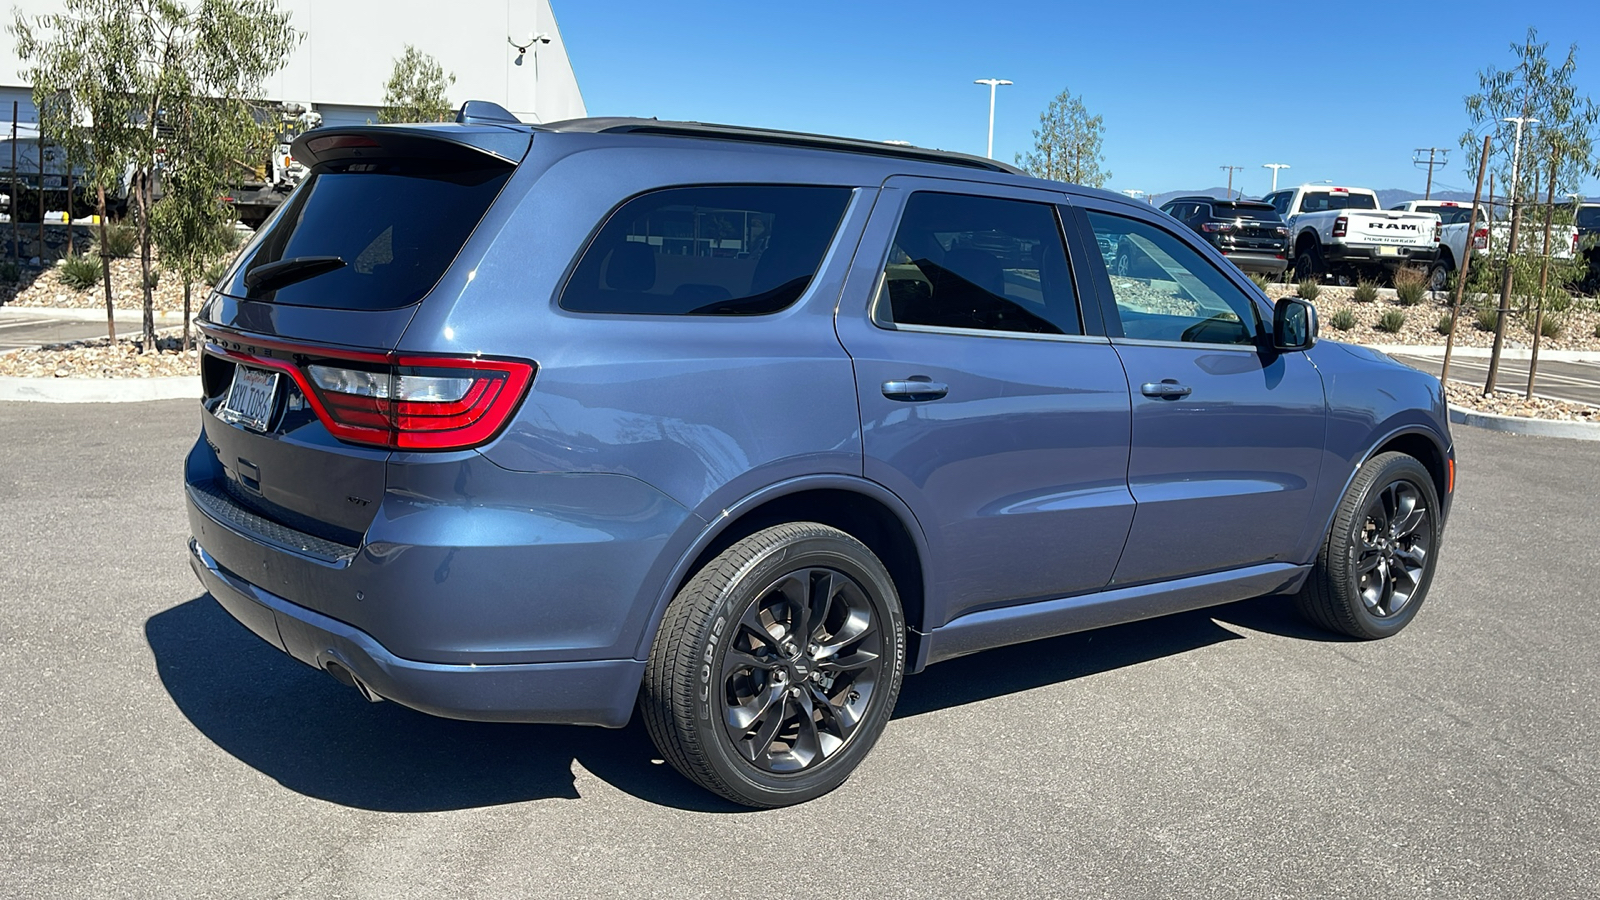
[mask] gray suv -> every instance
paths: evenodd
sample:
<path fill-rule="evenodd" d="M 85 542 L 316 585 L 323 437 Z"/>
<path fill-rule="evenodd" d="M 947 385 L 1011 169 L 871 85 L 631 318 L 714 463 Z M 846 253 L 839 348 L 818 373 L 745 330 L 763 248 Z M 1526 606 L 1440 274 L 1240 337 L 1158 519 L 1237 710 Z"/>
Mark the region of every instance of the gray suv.
<path fill-rule="evenodd" d="M 688 778 L 742 805 L 799 803 L 841 785 L 886 728 L 905 674 L 988 648 L 1264 595 L 1289 596 L 1318 625 L 1362 639 L 1392 636 L 1416 617 L 1432 577 L 1453 487 L 1454 456 L 1438 381 L 1369 350 L 1316 340 L 1315 309 L 1293 297 L 1272 304 L 1212 247 L 1152 208 L 1106 192 L 1032 179 L 1001 163 L 948 153 L 800 134 L 650 120 L 588 119 L 530 127 L 489 104 L 467 103 L 455 124 L 321 128 L 294 143 L 311 173 L 250 244 L 204 304 L 201 430 L 185 466 L 192 566 L 213 597 L 260 638 L 373 699 L 464 720 L 625 725 L 637 707 L 665 758 Z M 1137 252 L 1141 270 L 1117 274 L 1114 259 Z"/>

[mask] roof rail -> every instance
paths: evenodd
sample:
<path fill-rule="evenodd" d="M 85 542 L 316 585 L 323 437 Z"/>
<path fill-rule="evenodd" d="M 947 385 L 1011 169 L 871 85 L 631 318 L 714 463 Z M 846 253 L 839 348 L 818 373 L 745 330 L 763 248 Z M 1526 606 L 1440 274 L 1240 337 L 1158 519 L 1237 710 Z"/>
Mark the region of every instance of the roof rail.
<path fill-rule="evenodd" d="M 960 153 L 848 138 L 750 127 L 632 118 L 587 118 L 561 121 L 538 126 L 547 131 L 617 134 L 636 134 L 696 138 L 847 152 L 912 160 L 1020 175 L 1026 174 L 1016 167 L 990 159 Z"/>

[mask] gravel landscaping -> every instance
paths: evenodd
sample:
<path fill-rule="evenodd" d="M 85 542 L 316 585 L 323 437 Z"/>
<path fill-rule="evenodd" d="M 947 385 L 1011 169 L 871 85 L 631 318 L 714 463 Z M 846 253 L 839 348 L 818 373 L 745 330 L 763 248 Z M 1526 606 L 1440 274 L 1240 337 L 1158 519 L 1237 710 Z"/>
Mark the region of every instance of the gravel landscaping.
<path fill-rule="evenodd" d="M 38 349 L 14 351 L 0 355 L 0 376 L 51 378 L 147 378 L 198 374 L 198 350 L 181 351 L 181 328 L 158 329 L 156 349 L 150 353 L 143 352 L 143 342 L 137 337 L 119 338 L 114 346 L 106 339 L 47 345 Z"/>
<path fill-rule="evenodd" d="M 23 308 L 85 308 L 104 309 L 104 287 L 98 282 L 93 288 L 79 291 L 62 282 L 59 268 L 53 267 L 42 271 L 24 269 L 22 282 L 15 283 L 0 282 L 0 307 Z M 113 307 L 120 310 L 142 310 L 143 304 L 139 261 L 135 259 L 112 259 Z M 174 274 L 162 270 L 154 295 L 154 308 L 159 313 L 181 312 L 183 303 L 182 285 Z M 194 302 L 197 307 L 207 287 L 197 284 L 194 289 Z"/>

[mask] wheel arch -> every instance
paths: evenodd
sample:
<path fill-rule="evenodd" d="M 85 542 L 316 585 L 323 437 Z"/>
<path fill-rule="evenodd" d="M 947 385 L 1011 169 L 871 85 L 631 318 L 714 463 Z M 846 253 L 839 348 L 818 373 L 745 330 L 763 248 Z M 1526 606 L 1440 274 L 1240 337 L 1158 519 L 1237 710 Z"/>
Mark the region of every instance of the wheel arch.
<path fill-rule="evenodd" d="M 1315 254 L 1320 255 L 1320 235 L 1315 229 L 1307 227 L 1301 230 L 1296 237 L 1294 245 L 1294 252 L 1296 256 L 1309 249 Z"/>
<path fill-rule="evenodd" d="M 1420 424 L 1407 424 L 1386 431 L 1361 454 L 1354 456 L 1345 480 L 1334 493 L 1320 532 L 1318 542 L 1325 538 L 1332 526 L 1340 498 L 1344 497 L 1362 467 L 1376 456 L 1389 451 L 1401 452 L 1416 458 L 1430 474 L 1442 507 L 1447 512 L 1450 504 L 1449 483 L 1450 451 L 1434 431 Z"/>
<path fill-rule="evenodd" d="M 638 658 L 647 656 L 668 605 L 697 570 L 733 543 L 772 525 L 795 521 L 813 521 L 843 530 L 867 546 L 884 564 L 894 581 L 909 632 L 907 652 L 908 672 L 920 668 L 921 635 L 927 628 L 924 620 L 928 553 L 925 535 L 915 515 L 897 495 L 873 481 L 846 475 L 819 475 L 787 480 L 756 491 L 720 512 L 681 556 L 664 585 L 636 651 Z"/>

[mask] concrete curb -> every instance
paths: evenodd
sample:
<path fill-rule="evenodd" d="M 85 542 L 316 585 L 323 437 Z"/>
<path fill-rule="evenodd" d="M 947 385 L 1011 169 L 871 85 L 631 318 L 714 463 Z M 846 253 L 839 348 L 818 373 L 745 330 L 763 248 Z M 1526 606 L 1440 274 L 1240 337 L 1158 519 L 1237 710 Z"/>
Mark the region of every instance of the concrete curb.
<path fill-rule="evenodd" d="M 1600 441 L 1600 425 L 1582 422 L 1547 420 L 1480 412 L 1452 404 L 1449 408 L 1449 422 L 1488 430 L 1535 436 Z"/>
<path fill-rule="evenodd" d="M 0 401 L 59 403 L 117 403 L 177 399 L 198 399 L 201 395 L 200 376 L 176 376 L 145 378 L 44 378 L 4 376 L 0 378 Z"/>
<path fill-rule="evenodd" d="M 1443 359 L 1444 347 L 1436 345 L 1365 345 L 1372 349 L 1390 355 L 1409 355 Z M 1541 349 L 1540 359 L 1557 362 L 1587 362 L 1600 363 L 1600 350 L 1553 350 Z M 1452 358 L 1488 359 L 1492 354 L 1491 348 L 1457 347 L 1452 350 Z M 1526 360 L 1531 358 L 1531 350 L 1523 348 L 1505 348 L 1502 352 L 1502 359 Z"/>

